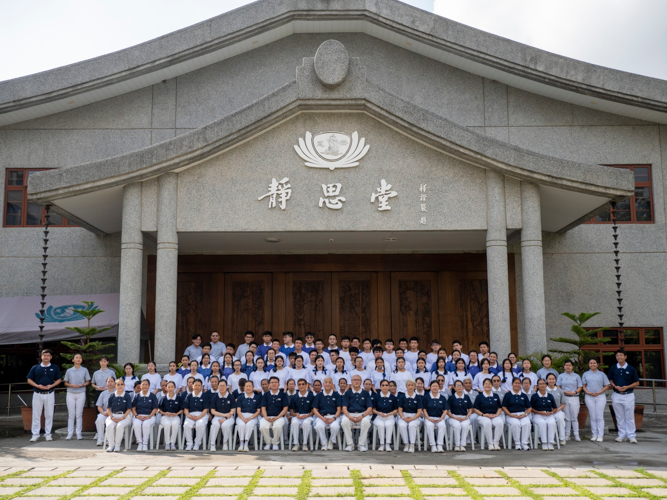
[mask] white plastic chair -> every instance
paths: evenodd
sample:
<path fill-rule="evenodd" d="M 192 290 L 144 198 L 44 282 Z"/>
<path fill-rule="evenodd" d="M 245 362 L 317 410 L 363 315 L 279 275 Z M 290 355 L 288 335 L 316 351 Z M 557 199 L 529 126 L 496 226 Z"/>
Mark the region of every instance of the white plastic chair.
<path fill-rule="evenodd" d="M 504 432 L 503 434 L 507 436 L 506 443 L 506 448 L 511 449 L 513 445 L 513 437 L 511 429 L 511 426 L 507 421 L 504 426 Z M 532 427 L 529 436 L 529 446 L 534 449 L 535 447 L 533 440 L 532 433 Z"/>
<path fill-rule="evenodd" d="M 539 428 L 536 424 L 531 422 L 532 428 L 532 442 L 531 444 L 533 448 L 537 449 L 541 441 L 539 433 Z M 555 437 L 557 448 L 560 449 L 560 440 L 558 434 L 558 430 L 556 427 Z"/>
<path fill-rule="evenodd" d="M 184 450 L 186 446 L 185 443 L 185 434 L 183 422 L 179 428 L 179 449 Z M 204 434 L 201 445 L 199 445 L 203 447 L 203 451 L 207 449 L 208 439 L 208 429 L 209 427 L 207 423 L 204 429 Z M 191 431 L 194 439 L 196 435 L 196 429 L 194 426 Z"/>
<path fill-rule="evenodd" d="M 400 438 L 400 434 L 398 431 L 398 427 L 395 423 L 392 432 L 393 446 L 395 451 L 397 451 L 399 446 L 398 441 Z M 375 452 L 378 439 L 377 438 L 377 428 L 373 423 L 372 425 L 373 430 L 371 439 L 372 445 L 372 450 Z"/>
<path fill-rule="evenodd" d="M 310 451 L 314 451 L 313 444 L 313 433 L 315 433 L 315 430 L 312 426 L 309 435 L 308 443 Z M 294 441 L 294 437 L 292 428 L 290 427 L 288 444 L 288 448 L 291 446 Z M 303 439 L 303 434 L 302 430 L 300 430 L 299 435 L 299 440 L 302 441 Z M 282 448 L 282 436 L 281 438 L 281 450 Z"/>
<path fill-rule="evenodd" d="M 164 425 L 161 423 L 157 430 L 157 435 L 155 443 L 155 450 L 159 450 L 160 441 L 163 437 Z M 181 449 L 182 437 L 182 425 L 179 425 L 178 429 L 176 442 L 178 443 L 180 449 Z M 152 434 L 151 437 L 151 449 L 153 449 L 153 445 Z M 166 441 L 165 443 L 164 442 L 166 448 Z"/>
<path fill-rule="evenodd" d="M 465 448 L 468 436 L 470 437 L 472 452 L 475 448 L 475 442 L 473 432 L 473 427 L 474 426 L 470 425 L 467 432 L 461 438 L 461 439 Z M 448 424 L 448 432 L 449 440 L 447 449 L 452 450 L 455 442 L 453 435 L 454 431 L 454 427 Z"/>
<path fill-rule="evenodd" d="M 130 423 L 125 429 L 124 435 L 125 451 L 131 450 L 132 438 L 132 426 Z M 108 429 L 105 425 L 105 433 L 104 437 L 103 450 L 108 449 Z"/>
<path fill-rule="evenodd" d="M 437 446 L 437 441 L 434 443 L 430 443 L 430 441 L 424 425 L 424 450 L 428 452 L 429 446 Z M 444 432 L 444 442 L 445 450 L 450 450 L 450 443 L 448 430 L 450 426 L 446 425 Z M 438 431 L 437 426 L 434 430 L 434 438 L 438 439 L 437 438 Z"/>
<path fill-rule="evenodd" d="M 257 435 L 259 433 L 259 425 L 254 425 L 251 436 L 253 440 L 254 451 L 259 451 Z M 234 450 L 237 448 L 237 438 L 240 445 L 240 439 L 238 435 L 238 431 L 239 427 L 235 424 L 233 435 L 232 433 L 231 449 Z"/>
<path fill-rule="evenodd" d="M 342 430 L 339 430 L 339 431 L 335 438 L 339 451 L 343 449 L 343 445 L 341 437 L 341 434 L 343 434 Z M 316 434 L 316 438 L 314 448 L 314 450 L 318 450 L 320 447 L 320 441 L 319 434 L 316 433 L 313 425 L 313 431 L 312 429 L 311 435 L 311 437 L 314 432 Z M 329 437 L 331 434 L 331 430 L 329 425 L 328 424 L 325 428 L 325 434 L 328 429 L 329 432 Z"/>
<path fill-rule="evenodd" d="M 280 432 L 280 450 L 283 451 L 284 449 L 284 432 Z M 260 430 L 259 435 L 260 433 L 260 441 L 259 445 L 260 447 L 261 448 L 258 448 L 263 450 L 264 446 L 263 439 L 263 435 Z"/>
<path fill-rule="evenodd" d="M 481 425 L 479 425 L 478 428 L 479 443 L 480 443 L 481 450 L 485 450 L 485 435 L 483 431 L 483 429 Z M 501 433 L 502 444 L 504 449 L 507 449 L 507 446 L 505 436 L 505 429 L 503 426 L 503 429 Z"/>
<path fill-rule="evenodd" d="M 394 450 L 397 451 L 400 449 L 400 444 L 410 444 L 408 443 L 403 443 L 401 434 L 398 430 L 398 425 L 396 425 L 394 432 Z M 422 450 L 422 435 L 423 421 L 417 429 L 417 432 L 415 445 L 417 446 L 417 450 L 420 451 Z M 424 435 L 426 434 L 424 431 Z"/>

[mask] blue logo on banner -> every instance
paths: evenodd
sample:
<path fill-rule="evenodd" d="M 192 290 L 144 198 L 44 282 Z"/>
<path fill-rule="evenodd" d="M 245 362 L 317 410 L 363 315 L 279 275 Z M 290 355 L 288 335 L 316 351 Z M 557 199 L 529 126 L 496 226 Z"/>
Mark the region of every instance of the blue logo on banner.
<path fill-rule="evenodd" d="M 75 310 L 94 310 L 99 308 L 96 306 L 76 305 L 68 305 L 56 307 L 48 306 L 45 311 L 45 323 L 61 323 L 85 319 L 80 315 L 75 313 Z M 35 313 L 35 316 L 39 319 L 41 318 L 40 313 Z"/>

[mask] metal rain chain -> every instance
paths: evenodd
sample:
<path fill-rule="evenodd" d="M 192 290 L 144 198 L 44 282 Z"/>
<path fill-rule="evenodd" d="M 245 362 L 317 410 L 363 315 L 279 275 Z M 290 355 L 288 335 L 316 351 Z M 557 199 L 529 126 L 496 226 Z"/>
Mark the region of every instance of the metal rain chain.
<path fill-rule="evenodd" d="M 39 332 L 39 350 L 41 354 L 43 347 L 43 341 L 44 335 L 43 333 L 45 317 L 46 293 L 47 272 L 48 244 L 49 240 L 48 237 L 49 233 L 50 205 L 45 205 L 44 226 L 43 251 L 42 271 L 41 286 L 40 318 Z"/>
<path fill-rule="evenodd" d="M 611 202 L 611 218 L 614 242 L 613 241 L 614 249 L 615 273 L 616 280 L 617 292 L 618 312 L 619 321 L 618 322 L 619 328 L 622 328 L 624 324 L 623 319 L 624 316 L 622 302 L 623 300 L 621 287 L 622 283 L 621 280 L 619 251 L 618 248 L 619 244 L 618 239 L 618 226 L 616 222 L 615 210 L 616 202 Z"/>

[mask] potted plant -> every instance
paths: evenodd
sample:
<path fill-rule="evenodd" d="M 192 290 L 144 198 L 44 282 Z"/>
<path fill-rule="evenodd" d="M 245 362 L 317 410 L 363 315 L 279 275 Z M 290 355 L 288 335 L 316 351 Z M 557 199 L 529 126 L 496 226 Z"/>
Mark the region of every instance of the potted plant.
<path fill-rule="evenodd" d="M 557 349 L 552 349 L 553 352 L 564 355 L 566 359 L 572 360 L 573 366 L 573 371 L 581 376 L 584 372 L 588 370 L 588 363 L 591 358 L 600 356 L 599 352 L 586 350 L 583 347 L 599 344 L 603 344 L 609 342 L 611 338 L 598 338 L 597 334 L 606 328 L 591 329 L 587 330 L 583 325 L 592 318 L 600 314 L 599 312 L 591 313 L 581 313 L 578 315 L 566 312 L 561 314 L 574 322 L 570 330 L 574 335 L 574 337 L 559 337 L 549 339 L 552 341 L 564 344 L 568 344 L 573 347 L 567 350 Z M 584 403 L 584 394 L 582 390 L 580 397 L 582 403 L 580 409 L 578 417 L 579 427 L 583 429 L 588 417 L 588 409 Z M 602 352 L 603 356 L 608 355 L 613 353 Z M 600 369 L 607 368 L 600 365 Z"/>
<path fill-rule="evenodd" d="M 93 371 L 97 369 L 100 358 L 106 354 L 100 352 L 115 346 L 115 344 L 91 340 L 94 336 L 110 329 L 110 327 L 98 328 L 90 326 L 91 320 L 97 315 L 104 312 L 100 309 L 91 301 L 82 301 L 86 305 L 86 309 L 73 309 L 74 312 L 87 319 L 87 327 L 66 327 L 69 329 L 81 335 L 81 339 L 75 342 L 67 341 L 60 341 L 72 352 L 66 353 L 60 353 L 64 358 L 71 361 L 75 354 L 81 354 L 83 358 L 84 362 L 82 366 L 86 367 L 92 375 Z M 83 431 L 87 432 L 91 432 L 95 431 L 95 420 L 97 415 L 97 411 L 92 400 L 91 396 L 94 392 L 91 386 L 88 386 L 86 401 L 86 406 L 83 412 Z M 73 366 L 72 364 L 64 363 L 62 367 L 66 369 Z"/>

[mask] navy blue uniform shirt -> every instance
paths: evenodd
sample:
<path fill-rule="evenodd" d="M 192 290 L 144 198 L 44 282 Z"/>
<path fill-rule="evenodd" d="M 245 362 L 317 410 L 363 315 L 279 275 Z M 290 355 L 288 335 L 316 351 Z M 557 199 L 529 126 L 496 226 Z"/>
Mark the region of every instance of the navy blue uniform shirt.
<path fill-rule="evenodd" d="M 183 406 L 183 408 L 188 410 L 190 412 L 202 412 L 208 408 L 207 403 L 207 398 L 203 391 L 197 395 L 193 392 L 188 395 L 185 399 Z"/>
<path fill-rule="evenodd" d="M 335 415 L 338 409 L 342 405 L 341 400 L 342 398 L 340 394 L 333 390 L 328 396 L 323 389 L 315 398 L 313 402 L 313 408 L 317 408 L 318 412 L 323 416 L 331 415 L 331 416 Z"/>
<path fill-rule="evenodd" d="M 451 413 L 457 416 L 466 416 L 469 409 L 472 409 L 473 405 L 468 395 L 464 395 L 460 398 L 453 394 L 449 399 L 448 403 L 450 408 Z"/>
<path fill-rule="evenodd" d="M 418 409 L 423 409 L 423 397 L 418 395 L 415 391 L 412 398 L 408 397 L 407 394 L 401 393 L 398 399 L 398 406 L 402 409 L 404 413 L 417 413 Z"/>
<path fill-rule="evenodd" d="M 182 409 L 181 400 L 176 394 L 172 400 L 167 396 L 163 397 L 160 401 L 158 405 L 158 409 L 164 412 L 171 413 L 178 413 Z"/>
<path fill-rule="evenodd" d="M 422 401 L 424 409 L 427 412 L 429 417 L 434 418 L 441 418 L 444 412 L 449 409 L 449 405 L 446 397 L 440 394 L 437 398 L 433 398 L 432 394 L 430 393 L 425 395 Z"/>
<path fill-rule="evenodd" d="M 543 412 L 549 412 L 557 408 L 553 395 L 548 392 L 543 396 L 541 396 L 538 391 L 531 396 L 531 407 L 535 410 Z"/>
<path fill-rule="evenodd" d="M 622 369 L 615 363 L 609 370 L 607 378 L 617 386 L 624 387 L 640 380 L 634 367 L 630 366 L 626 361 L 626 365 Z M 635 389 L 628 389 L 621 394 L 626 394 L 633 393 Z M 622 393 L 615 388 L 614 388 L 615 393 Z"/>
<path fill-rule="evenodd" d="M 481 411 L 484 414 L 496 414 L 498 410 L 502 405 L 502 403 L 498 395 L 492 392 L 491 396 L 487 396 L 483 391 L 477 397 L 474 404 L 474 409 Z"/>
<path fill-rule="evenodd" d="M 390 413 L 393 411 L 398 409 L 398 401 L 395 396 L 388 392 L 386 397 L 381 394 L 383 393 L 379 392 L 375 394 L 374 401 L 374 406 L 377 411 L 383 413 Z"/>
<path fill-rule="evenodd" d="M 47 386 L 62 378 L 61 373 L 58 367 L 52 363 L 45 367 L 42 363 L 33 366 L 30 370 L 26 378 L 31 380 L 37 384 Z M 43 392 L 43 389 L 40 389 L 33 387 L 33 392 Z M 50 389 L 54 391 L 54 388 Z"/>
<path fill-rule="evenodd" d="M 214 410 L 220 413 L 229 413 L 236 408 L 236 400 L 232 394 L 228 390 L 224 397 L 221 396 L 220 393 L 210 391 L 206 394 L 210 394 L 208 403 L 208 407 L 212 410 Z"/>
<path fill-rule="evenodd" d="M 273 394 L 270 390 L 265 394 L 263 396 L 261 406 L 266 409 L 267 417 L 276 417 L 282 412 L 285 407 L 289 407 L 289 403 L 288 396 L 282 390 L 278 390 L 277 394 Z"/>
<path fill-rule="evenodd" d="M 289 408 L 297 414 L 302 414 L 300 415 L 308 414 L 312 411 L 313 405 L 315 398 L 315 394 L 308 390 L 304 396 L 299 392 L 298 392 L 290 398 L 290 403 Z"/>
<path fill-rule="evenodd" d="M 122 396 L 118 396 L 115 391 L 109 398 L 108 406 L 111 410 L 112 414 L 124 413 L 132 408 L 132 394 L 124 392 Z"/>
<path fill-rule="evenodd" d="M 502 406 L 506 408 L 511 413 L 525 413 L 527 409 L 532 408 L 528 397 L 525 393 L 515 394 L 512 390 L 511 392 L 506 393 L 503 399 Z"/>
<path fill-rule="evenodd" d="M 373 404 L 371 396 L 365 391 L 361 390 L 357 393 L 352 390 L 348 390 L 344 395 L 342 399 L 342 406 L 347 408 L 349 413 L 364 413 L 367 409 L 372 407 Z"/>
<path fill-rule="evenodd" d="M 158 408 L 158 403 L 156 395 L 150 392 L 145 396 L 140 392 L 134 398 L 132 405 L 133 408 L 135 408 L 138 415 L 149 415 L 153 410 Z"/>
<path fill-rule="evenodd" d="M 253 396 L 248 397 L 246 393 L 241 393 L 238 397 L 236 401 L 236 405 L 240 410 L 241 413 L 248 413 L 253 414 L 261 408 L 262 395 L 256 394 L 251 395 Z"/>

